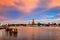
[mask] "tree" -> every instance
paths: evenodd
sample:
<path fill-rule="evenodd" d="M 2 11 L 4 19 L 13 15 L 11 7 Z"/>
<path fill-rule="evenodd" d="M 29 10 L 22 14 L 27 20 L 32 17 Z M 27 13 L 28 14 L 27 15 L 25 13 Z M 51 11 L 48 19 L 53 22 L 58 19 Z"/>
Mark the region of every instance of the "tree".
<path fill-rule="evenodd" d="M 38 26 L 40 26 L 42 24 L 38 22 Z"/>
<path fill-rule="evenodd" d="M 53 25 L 58 25 L 55 23 L 53 23 Z"/>
<path fill-rule="evenodd" d="M 58 25 L 60 26 L 60 22 Z"/>

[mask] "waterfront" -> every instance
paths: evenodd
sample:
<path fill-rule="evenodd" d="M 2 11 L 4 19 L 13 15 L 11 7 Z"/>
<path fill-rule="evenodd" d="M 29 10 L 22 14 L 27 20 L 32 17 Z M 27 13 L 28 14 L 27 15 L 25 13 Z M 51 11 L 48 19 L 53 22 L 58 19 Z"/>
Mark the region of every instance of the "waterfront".
<path fill-rule="evenodd" d="M 12 28 L 17 28 L 18 29 L 18 33 L 17 36 L 12 36 L 14 35 L 11 36 L 8 34 L 7 33 L 5 30 L 6 29 L 1 29 L 0 32 L 0 40 L 60 40 L 60 27 L 9 27 Z"/>

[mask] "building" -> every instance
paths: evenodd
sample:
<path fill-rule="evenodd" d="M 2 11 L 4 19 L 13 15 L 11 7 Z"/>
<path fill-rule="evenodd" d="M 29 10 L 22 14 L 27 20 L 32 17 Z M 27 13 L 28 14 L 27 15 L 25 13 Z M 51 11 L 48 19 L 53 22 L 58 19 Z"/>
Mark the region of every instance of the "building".
<path fill-rule="evenodd" d="M 33 18 L 32 23 L 32 25 L 35 25 L 35 22 Z"/>

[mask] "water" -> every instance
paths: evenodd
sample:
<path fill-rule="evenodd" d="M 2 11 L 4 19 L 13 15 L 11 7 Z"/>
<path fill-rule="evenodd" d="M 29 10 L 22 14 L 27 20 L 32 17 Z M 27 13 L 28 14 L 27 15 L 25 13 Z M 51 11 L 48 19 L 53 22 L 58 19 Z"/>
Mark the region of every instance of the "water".
<path fill-rule="evenodd" d="M 6 29 L 1 29 L 0 32 L 0 40 L 60 40 L 60 27 L 11 27 L 13 28 L 17 28 L 18 29 L 18 33 L 17 36 L 12 36 L 14 35 L 10 36 L 10 34 L 6 34 L 8 33 L 4 30 Z"/>

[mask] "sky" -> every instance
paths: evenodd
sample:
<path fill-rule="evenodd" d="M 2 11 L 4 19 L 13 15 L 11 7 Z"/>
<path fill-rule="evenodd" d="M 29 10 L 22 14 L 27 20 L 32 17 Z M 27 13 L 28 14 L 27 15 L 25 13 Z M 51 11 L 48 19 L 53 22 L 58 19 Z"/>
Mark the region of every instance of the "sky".
<path fill-rule="evenodd" d="M 37 24 L 37 22 L 42 22 L 44 23 L 45 21 L 45 23 L 50 22 L 54 22 L 59 23 L 60 21 L 60 0 L 0 0 L 0 22 L 5 24 L 6 23 L 27 23 L 32 22 L 33 17 L 34 18 Z"/>

